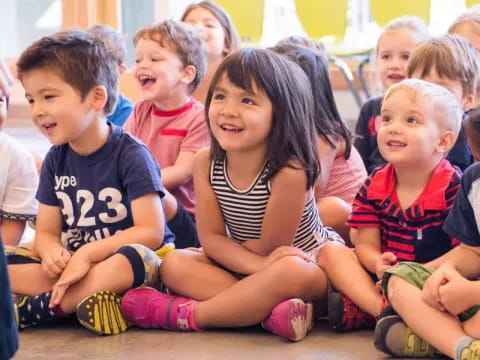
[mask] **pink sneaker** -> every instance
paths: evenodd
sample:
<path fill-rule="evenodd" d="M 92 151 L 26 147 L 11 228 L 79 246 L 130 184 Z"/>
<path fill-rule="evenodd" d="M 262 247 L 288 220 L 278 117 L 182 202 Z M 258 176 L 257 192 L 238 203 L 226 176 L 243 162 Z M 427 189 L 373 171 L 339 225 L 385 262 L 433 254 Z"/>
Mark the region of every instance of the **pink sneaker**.
<path fill-rule="evenodd" d="M 313 326 L 313 303 L 306 303 L 302 300 L 298 298 L 293 298 L 284 301 L 281 303 L 275 306 L 270 314 L 261 324 L 263 328 L 283 338 L 293 341 L 298 341 L 304 338 Z"/>
<path fill-rule="evenodd" d="M 190 325 L 189 317 L 194 301 L 185 297 L 170 295 L 148 287 L 142 287 L 129 290 L 124 295 L 122 299 L 121 306 L 122 312 L 126 320 L 140 327 L 147 328 L 161 328 L 169 330 L 180 330 L 185 331 L 198 330 Z"/>

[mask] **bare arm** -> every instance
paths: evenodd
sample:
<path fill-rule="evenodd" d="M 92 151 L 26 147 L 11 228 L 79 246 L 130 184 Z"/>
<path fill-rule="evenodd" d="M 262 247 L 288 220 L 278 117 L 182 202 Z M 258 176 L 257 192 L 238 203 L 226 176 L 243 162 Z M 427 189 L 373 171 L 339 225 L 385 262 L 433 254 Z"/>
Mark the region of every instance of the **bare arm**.
<path fill-rule="evenodd" d="M 437 268 L 444 264 L 454 267 L 459 273 L 468 278 L 475 279 L 480 275 L 480 247 L 474 247 L 461 243 L 461 244 L 440 257 L 426 264 L 427 265 Z"/>
<path fill-rule="evenodd" d="M 359 227 L 356 232 L 355 250 L 358 257 L 363 266 L 373 273 L 376 273 L 376 266 L 379 260 L 382 256 L 381 249 L 381 235 L 379 227 Z"/>
<path fill-rule="evenodd" d="M 172 190 L 185 183 L 192 178 L 193 172 L 193 165 L 195 154 L 194 152 L 183 151 L 179 153 L 174 165 L 164 168 L 163 167 L 161 171 L 162 183 L 168 190 Z"/>

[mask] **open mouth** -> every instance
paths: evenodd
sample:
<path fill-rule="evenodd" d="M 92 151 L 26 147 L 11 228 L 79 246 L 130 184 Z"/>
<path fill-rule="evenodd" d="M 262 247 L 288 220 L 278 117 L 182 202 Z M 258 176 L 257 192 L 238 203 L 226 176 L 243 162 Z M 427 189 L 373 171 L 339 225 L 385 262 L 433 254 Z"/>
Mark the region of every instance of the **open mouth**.
<path fill-rule="evenodd" d="M 406 78 L 404 77 L 406 76 L 404 76 L 397 74 L 392 74 L 387 77 L 390 79 L 396 81 L 400 81 Z"/>
<path fill-rule="evenodd" d="M 140 75 L 138 78 L 138 80 L 141 86 L 144 87 L 148 86 L 156 82 L 156 78 L 150 76 L 144 75 Z"/>
<path fill-rule="evenodd" d="M 236 127 L 232 125 L 227 124 L 223 124 L 219 126 L 221 127 L 220 128 L 225 131 L 234 132 L 240 132 L 244 129 L 237 127 Z"/>
<path fill-rule="evenodd" d="M 391 140 L 387 142 L 387 145 L 390 147 L 406 147 L 407 144 L 406 143 L 394 140 Z"/>

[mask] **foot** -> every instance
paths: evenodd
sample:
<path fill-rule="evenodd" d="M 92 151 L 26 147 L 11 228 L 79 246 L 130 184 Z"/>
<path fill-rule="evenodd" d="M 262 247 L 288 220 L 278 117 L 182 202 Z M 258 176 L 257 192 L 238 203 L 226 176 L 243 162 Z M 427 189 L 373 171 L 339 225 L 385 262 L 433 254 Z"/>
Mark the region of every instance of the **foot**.
<path fill-rule="evenodd" d="M 438 357 L 442 355 L 434 348 L 417 335 L 410 330 L 398 315 L 392 315 L 384 317 L 379 320 L 375 329 L 374 338 L 374 345 L 378 350 L 390 355 L 398 357 Z"/>
<path fill-rule="evenodd" d="M 302 300 L 298 298 L 292 298 L 294 299 L 289 299 L 275 306 L 270 314 L 261 324 L 263 328 L 283 338 L 293 341 L 298 341 L 304 338 L 313 327 L 313 303 L 306 303 Z"/>
<path fill-rule="evenodd" d="M 185 297 L 177 296 L 164 293 L 152 288 L 146 287 L 128 290 L 125 294 L 122 300 L 121 307 L 125 318 L 130 322 L 140 327 L 147 328 L 161 328 L 169 330 L 180 330 L 184 331 L 199 330 L 193 325 L 192 327 L 193 317 L 193 300 Z"/>
<path fill-rule="evenodd" d="M 376 321 L 374 317 L 363 311 L 347 297 L 339 292 L 331 291 L 328 294 L 328 319 L 329 321 L 337 332 L 341 332 L 367 328 L 374 328 Z"/>
<path fill-rule="evenodd" d="M 76 314 L 79 322 L 88 329 L 100 335 L 114 335 L 126 331 L 129 326 L 122 314 L 120 307 L 121 297 L 114 292 L 110 291 L 101 291 L 87 297 L 78 304 Z"/>

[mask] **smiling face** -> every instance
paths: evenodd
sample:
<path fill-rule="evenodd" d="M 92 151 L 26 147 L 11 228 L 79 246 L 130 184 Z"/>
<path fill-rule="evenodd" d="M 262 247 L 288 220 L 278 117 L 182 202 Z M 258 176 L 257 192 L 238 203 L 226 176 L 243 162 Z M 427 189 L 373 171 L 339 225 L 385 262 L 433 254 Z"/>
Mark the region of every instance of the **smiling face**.
<path fill-rule="evenodd" d="M 195 27 L 199 32 L 207 47 L 207 53 L 210 58 L 224 57 L 228 52 L 225 43 L 225 33 L 221 24 L 212 12 L 202 7 L 196 7 L 189 12 L 185 17 L 183 21 Z"/>
<path fill-rule="evenodd" d="M 379 149 L 383 157 L 389 162 L 397 166 L 402 165 L 409 165 L 415 167 L 434 164 L 439 158 L 443 156 L 443 151 L 440 144 L 444 131 L 442 131 L 438 122 L 433 103 L 423 96 L 414 94 L 412 90 L 401 89 L 394 92 L 384 100 L 381 113 L 381 123 L 377 138 Z"/>
<path fill-rule="evenodd" d="M 177 103 L 180 107 L 189 97 L 188 86 L 191 81 L 191 76 L 186 76 L 187 67 L 184 66 L 177 53 L 170 47 L 163 47 L 156 41 L 145 38 L 138 39 L 135 49 L 135 63 L 133 69 L 134 76 L 139 86 L 140 92 L 142 99 L 152 101 L 156 103 L 157 107 L 167 110 L 173 106 L 174 109 L 177 104 L 173 105 L 165 105 L 166 102 Z"/>
<path fill-rule="evenodd" d="M 380 80 L 384 88 L 387 89 L 392 85 L 406 78 L 406 70 L 409 57 L 417 41 L 417 37 L 412 31 L 405 28 L 400 28 L 398 29 L 389 30 L 382 34 L 378 42 L 377 51 L 377 61 Z"/>
<path fill-rule="evenodd" d="M 37 67 L 22 74 L 22 83 L 25 90 L 25 96 L 30 105 L 31 118 L 36 127 L 46 136 L 53 145 L 58 145 L 70 143 L 74 149 L 77 145 L 96 140 L 96 130 L 98 115 L 98 111 L 102 111 L 105 99 L 102 104 L 97 104 L 95 89 L 90 90 L 82 101 L 80 92 L 67 83 L 54 71 Z"/>
<path fill-rule="evenodd" d="M 252 94 L 236 86 L 229 80 L 226 74 L 223 74 L 214 89 L 208 112 L 209 125 L 214 136 L 224 151 L 229 152 L 247 152 L 258 151 L 265 155 L 267 148 L 267 141 L 271 130 L 272 124 L 273 111 L 272 104 L 268 96 L 257 87 L 255 83 L 252 84 Z"/>

